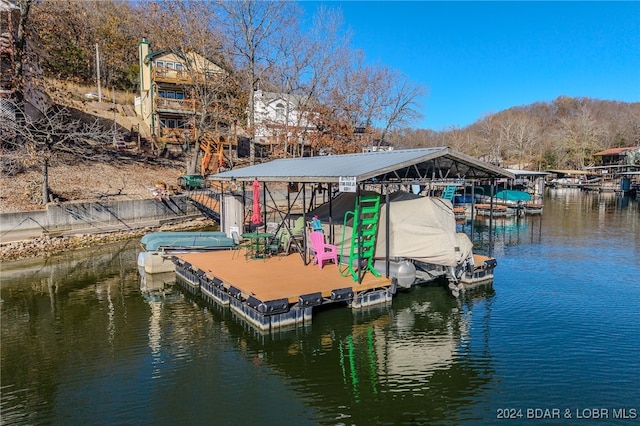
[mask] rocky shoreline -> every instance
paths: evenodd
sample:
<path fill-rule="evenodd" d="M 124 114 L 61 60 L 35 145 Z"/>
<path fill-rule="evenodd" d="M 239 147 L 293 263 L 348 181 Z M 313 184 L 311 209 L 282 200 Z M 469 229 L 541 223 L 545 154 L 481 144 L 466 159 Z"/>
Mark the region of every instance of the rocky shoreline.
<path fill-rule="evenodd" d="M 68 236 L 46 236 L 20 241 L 7 243 L 0 245 L 0 263 L 35 257 L 48 257 L 61 252 L 105 244 L 130 239 L 139 238 L 149 232 L 164 231 L 189 230 L 200 229 L 213 226 L 214 221 L 204 218 L 176 224 L 166 224 L 161 226 L 140 228 L 131 230 Z"/>

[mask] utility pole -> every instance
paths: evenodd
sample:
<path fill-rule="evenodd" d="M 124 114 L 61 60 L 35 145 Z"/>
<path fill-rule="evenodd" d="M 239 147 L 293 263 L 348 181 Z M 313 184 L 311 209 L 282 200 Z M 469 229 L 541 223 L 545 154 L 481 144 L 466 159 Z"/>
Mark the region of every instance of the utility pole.
<path fill-rule="evenodd" d="M 99 48 L 99 45 L 96 43 L 95 47 L 96 49 L 96 60 L 97 78 L 98 98 L 98 102 L 102 101 L 101 91 L 100 72 Z"/>

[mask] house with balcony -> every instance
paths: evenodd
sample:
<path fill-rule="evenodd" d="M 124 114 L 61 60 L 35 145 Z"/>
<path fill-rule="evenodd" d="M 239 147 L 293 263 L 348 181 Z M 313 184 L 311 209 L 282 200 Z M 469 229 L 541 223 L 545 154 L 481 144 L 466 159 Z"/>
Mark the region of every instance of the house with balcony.
<path fill-rule="evenodd" d="M 596 158 L 596 166 L 615 166 L 634 165 L 640 166 L 640 147 L 623 147 L 621 148 L 613 148 L 598 152 L 592 155 Z"/>
<path fill-rule="evenodd" d="M 194 52 L 183 53 L 169 50 L 151 51 L 150 43 L 144 37 L 139 44 L 140 92 L 135 101 L 136 112 L 146 126 L 157 149 L 188 150 L 191 144 L 198 143 L 203 152 L 203 162 L 218 156 L 218 162 L 222 164 L 223 148 L 231 143 L 228 133 L 229 124 L 219 117 L 225 115 L 218 112 L 212 113 L 212 109 L 225 108 L 220 104 L 210 100 L 207 105 L 197 100 L 196 93 L 210 92 L 207 96 L 202 96 L 198 99 L 215 99 L 216 94 L 220 89 L 218 82 L 226 78 L 228 74 L 222 67 Z M 214 172 L 215 168 L 207 171 L 207 165 L 202 163 L 202 173 Z M 207 115 L 206 124 L 201 119 L 203 115 Z"/>
<path fill-rule="evenodd" d="M 308 137 L 310 133 L 316 131 L 316 127 L 312 122 L 312 112 L 313 100 L 306 96 L 287 94 L 283 93 L 267 92 L 258 89 L 254 93 L 255 144 L 266 148 L 271 155 L 283 154 L 288 155 L 301 156 L 310 149 L 310 143 Z M 248 123 L 249 128 L 252 123 Z"/>
<path fill-rule="evenodd" d="M 590 182 L 590 184 L 582 187 L 585 189 L 595 189 L 601 191 L 628 191 L 631 185 L 640 186 L 640 147 L 623 147 L 621 148 L 613 148 L 598 152 L 593 155 L 595 159 L 595 166 L 590 167 L 586 167 L 586 170 L 595 173 L 597 177 Z"/>

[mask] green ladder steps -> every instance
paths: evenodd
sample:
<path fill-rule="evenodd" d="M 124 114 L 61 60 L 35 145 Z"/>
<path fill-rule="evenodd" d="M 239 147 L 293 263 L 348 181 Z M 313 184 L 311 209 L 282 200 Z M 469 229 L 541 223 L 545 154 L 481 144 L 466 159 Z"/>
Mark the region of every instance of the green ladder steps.
<path fill-rule="evenodd" d="M 351 275 L 354 281 L 360 281 L 361 275 L 368 271 L 378 278 L 382 275 L 375 270 L 373 265 L 374 261 L 373 257 L 375 252 L 379 213 L 380 197 L 376 195 L 359 196 L 356 201 L 355 211 L 346 213 L 344 221 L 343 234 L 350 214 L 354 217 L 348 263 L 346 269 L 340 273 L 344 276 Z"/>

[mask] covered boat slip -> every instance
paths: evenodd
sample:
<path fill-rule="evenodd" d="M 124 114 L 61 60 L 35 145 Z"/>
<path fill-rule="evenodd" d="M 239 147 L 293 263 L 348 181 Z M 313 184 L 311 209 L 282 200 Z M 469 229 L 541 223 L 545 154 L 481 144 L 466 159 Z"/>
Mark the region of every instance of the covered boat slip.
<path fill-rule="evenodd" d="M 275 218 L 278 222 L 290 217 L 294 204 L 303 206 L 302 214 L 310 219 L 308 212 L 319 205 L 316 201 L 319 193 L 323 194 L 323 201 L 328 199 L 330 211 L 332 207 L 332 198 L 336 192 L 352 192 L 358 194 L 366 189 L 375 191 L 383 196 L 383 203 L 385 195 L 417 185 L 425 189 L 435 190 L 452 183 L 485 181 L 494 182 L 500 178 L 514 179 L 515 175 L 509 171 L 455 151 L 446 147 L 383 151 L 365 153 L 282 159 L 212 175 L 207 179 L 221 183 L 221 189 L 226 193 L 239 187 L 257 181 L 263 185 L 261 199 L 263 222 L 268 222 L 267 212 L 280 212 L 282 206 L 276 203 L 270 189 L 274 184 L 289 183 L 285 214 Z M 221 215 L 221 228 L 227 232 L 230 224 L 225 224 L 225 216 Z M 242 190 L 243 204 L 247 209 L 247 193 Z M 222 211 L 225 210 L 223 197 Z"/>
<path fill-rule="evenodd" d="M 307 230 L 302 232 L 293 252 L 260 259 L 247 258 L 236 250 L 182 254 L 174 258 L 178 278 L 189 290 L 219 304 L 226 305 L 262 331 L 310 321 L 313 307 L 344 301 L 354 309 L 390 301 L 401 280 L 393 275 L 391 264 L 395 252 L 408 247 L 410 255 L 418 260 L 432 255 L 420 253 L 421 247 L 435 248 L 432 242 L 415 244 L 414 238 L 430 239 L 436 234 L 426 229 L 435 225 L 434 220 L 451 224 L 444 237 L 446 247 L 435 247 L 442 267 L 453 266 L 463 251 L 455 251 L 460 244 L 455 235 L 455 221 L 450 200 L 419 198 L 400 202 L 410 208 L 390 207 L 392 199 L 412 185 L 428 186 L 463 180 L 492 180 L 515 177 L 511 172 L 443 147 L 298 158 L 282 159 L 212 175 L 207 178 L 221 183 L 221 229 L 228 235 L 239 230 L 244 233 L 246 218 L 251 217 L 253 225 L 278 223 L 271 233 L 291 231 L 296 218 L 302 216 L 307 225 L 317 212 L 322 217 L 322 225 L 327 243 L 343 246 L 345 208 L 349 210 L 352 229 L 349 248 L 341 246 L 340 267 L 330 263 L 321 268 L 312 264 Z M 395 210 L 409 216 L 421 232 L 407 227 L 405 221 L 395 222 L 390 217 Z M 431 204 L 435 210 L 444 212 L 444 216 L 424 214 L 423 220 L 417 220 L 425 203 Z M 288 189 L 285 197 L 274 197 L 269 189 L 287 183 Z M 239 196 L 236 191 L 240 186 L 253 188 L 251 203 L 247 201 L 248 195 L 244 190 Z M 352 195 L 347 207 L 339 205 L 342 195 Z M 390 236 L 397 234 L 408 243 L 406 247 Z M 323 205 L 327 210 L 327 216 L 313 210 Z M 291 213 L 295 203 L 302 215 Z M 251 215 L 246 211 L 249 204 L 253 208 Z M 240 213 L 228 214 L 240 207 Z"/>

